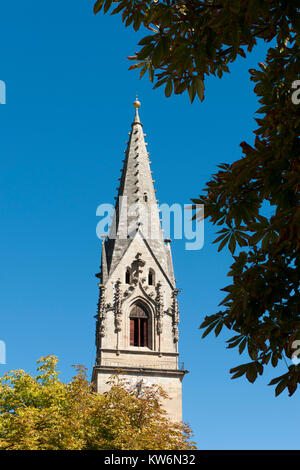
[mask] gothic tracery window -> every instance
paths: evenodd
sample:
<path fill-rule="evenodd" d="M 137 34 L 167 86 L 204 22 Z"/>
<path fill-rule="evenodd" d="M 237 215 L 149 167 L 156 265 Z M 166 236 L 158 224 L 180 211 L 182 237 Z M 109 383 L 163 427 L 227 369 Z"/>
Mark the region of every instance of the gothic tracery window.
<path fill-rule="evenodd" d="M 149 322 L 149 315 L 147 311 L 142 304 L 138 303 L 132 307 L 130 314 L 130 345 L 134 346 L 143 347 L 148 347 Z"/>

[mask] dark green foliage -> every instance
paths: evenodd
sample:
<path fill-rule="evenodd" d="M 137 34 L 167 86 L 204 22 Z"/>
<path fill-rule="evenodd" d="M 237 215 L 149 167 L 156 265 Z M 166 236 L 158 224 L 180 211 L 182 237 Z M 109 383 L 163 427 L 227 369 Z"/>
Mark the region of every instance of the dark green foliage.
<path fill-rule="evenodd" d="M 221 169 L 207 185 L 204 194 L 193 202 L 205 204 L 206 217 L 210 217 L 214 224 L 225 226 L 216 240 L 221 250 L 227 243 L 231 253 L 237 245 L 243 250 L 235 257 L 229 273 L 232 278 L 232 284 L 223 289 L 227 294 L 222 302 L 223 310 L 216 315 L 208 316 L 200 327 L 209 328 L 218 322 L 240 334 L 230 340 L 228 347 L 238 347 L 241 354 L 246 346 L 252 362 L 234 368 L 232 379 L 245 374 L 250 383 L 263 373 L 263 367 L 270 363 L 274 368 L 285 356 L 291 360 L 295 347 L 295 341 L 300 338 L 300 294 L 299 290 L 300 266 L 299 252 L 300 240 L 300 209 L 299 205 L 300 161 L 299 129 L 300 125 L 299 108 L 291 101 L 291 84 L 296 76 L 299 65 L 299 47 L 295 44 L 289 48 L 270 48 L 265 64 L 260 64 L 261 70 L 251 70 L 251 79 L 257 83 L 256 90 L 262 106 L 258 112 L 265 115 L 258 121 L 254 148 L 244 142 L 241 145 L 244 154 L 242 158 L 231 165 L 220 165 Z M 292 396 L 300 380 L 300 366 L 291 363 L 286 374 L 271 381 L 271 385 L 279 383 L 276 388 L 276 396 L 286 387 Z M 263 216 L 263 205 L 268 202 L 274 213 L 268 217 Z"/>

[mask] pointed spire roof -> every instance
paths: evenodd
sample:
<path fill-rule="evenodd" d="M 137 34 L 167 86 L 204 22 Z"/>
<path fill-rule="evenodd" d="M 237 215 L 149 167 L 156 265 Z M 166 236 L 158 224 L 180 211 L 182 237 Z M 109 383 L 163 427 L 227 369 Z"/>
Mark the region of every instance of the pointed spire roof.
<path fill-rule="evenodd" d="M 133 239 L 137 234 L 141 235 L 144 241 L 168 278 L 170 283 L 174 284 L 173 271 L 170 262 L 169 248 L 164 243 L 155 191 L 150 167 L 149 156 L 144 138 L 144 134 L 138 111 L 141 105 L 137 98 L 133 104 L 135 111 L 135 115 L 125 153 L 124 165 L 122 170 L 115 207 L 115 212 L 109 236 L 104 245 L 106 262 L 106 268 L 108 276 L 113 272 L 127 250 Z"/>

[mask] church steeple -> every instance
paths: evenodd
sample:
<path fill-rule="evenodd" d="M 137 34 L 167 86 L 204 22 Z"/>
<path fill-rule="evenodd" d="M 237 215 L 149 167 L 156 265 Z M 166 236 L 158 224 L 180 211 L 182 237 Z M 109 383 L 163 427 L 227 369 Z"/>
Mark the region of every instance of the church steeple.
<path fill-rule="evenodd" d="M 161 225 L 158 206 L 150 166 L 149 155 L 144 137 L 143 126 L 140 120 L 138 109 L 139 110 L 141 103 L 136 99 L 133 104 L 135 109 L 135 116 L 131 126 L 131 130 L 125 153 L 125 157 L 116 199 L 115 212 L 112 222 L 109 238 L 105 243 L 105 248 L 108 271 L 110 273 L 114 270 L 120 261 L 123 255 L 128 248 L 137 232 L 141 235 L 149 246 L 160 265 L 170 284 L 174 285 L 174 279 L 171 261 L 169 251 L 164 242 Z"/>
<path fill-rule="evenodd" d="M 102 392 L 108 389 L 107 381 L 112 374 L 119 373 L 120 368 L 130 382 L 159 383 L 170 396 L 171 400 L 166 402 L 165 406 L 171 418 L 181 420 L 181 382 L 186 372 L 180 366 L 178 360 L 178 335 L 179 313 L 177 297 L 179 291 L 175 285 L 170 244 L 170 240 L 164 240 L 160 221 L 159 210 L 154 187 L 145 137 L 139 115 L 140 101 L 134 101 L 135 114 L 123 163 L 113 219 L 109 235 L 103 239 L 102 248 L 100 283 L 100 293 L 98 305 L 96 332 L 96 364 L 93 371 L 93 381 L 98 392 Z"/>

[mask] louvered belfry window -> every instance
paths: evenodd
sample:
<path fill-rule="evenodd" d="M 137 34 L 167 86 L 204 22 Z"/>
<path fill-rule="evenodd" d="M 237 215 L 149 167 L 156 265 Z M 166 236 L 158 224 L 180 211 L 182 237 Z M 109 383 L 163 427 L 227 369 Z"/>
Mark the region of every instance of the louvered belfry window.
<path fill-rule="evenodd" d="M 145 308 L 141 304 L 137 303 L 132 308 L 130 315 L 130 345 L 134 346 L 143 347 L 148 346 L 148 326 L 149 316 Z"/>
<path fill-rule="evenodd" d="M 131 273 L 130 268 L 127 268 L 125 274 L 125 282 L 126 284 L 130 284 L 131 282 Z"/>
<path fill-rule="evenodd" d="M 148 275 L 148 285 L 153 285 L 155 284 L 154 277 L 154 271 L 151 269 L 150 268 Z"/>

